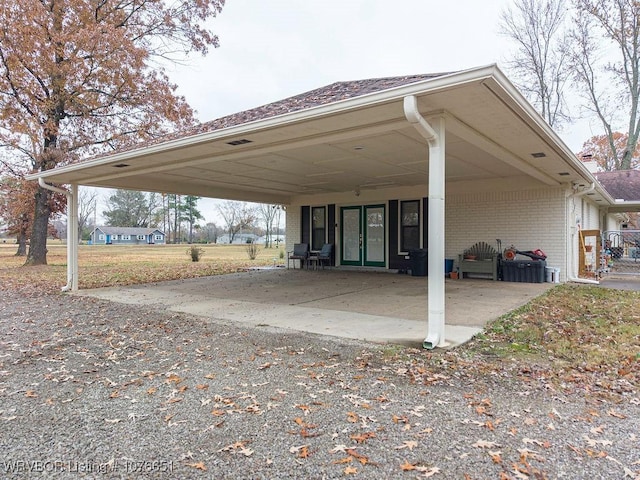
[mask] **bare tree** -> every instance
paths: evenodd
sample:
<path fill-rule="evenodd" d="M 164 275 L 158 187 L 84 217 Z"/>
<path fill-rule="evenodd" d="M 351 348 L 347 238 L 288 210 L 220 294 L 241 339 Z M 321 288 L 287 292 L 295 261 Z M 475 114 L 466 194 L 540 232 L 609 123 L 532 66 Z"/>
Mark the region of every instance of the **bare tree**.
<path fill-rule="evenodd" d="M 82 239 L 83 232 L 88 225 L 92 223 L 91 220 L 96 217 L 98 192 L 94 189 L 92 189 L 81 187 L 78 194 L 78 232 L 79 240 Z"/>
<path fill-rule="evenodd" d="M 230 201 L 231 200 L 222 202 L 216 206 L 218 212 L 224 221 L 226 229 L 229 235 L 229 243 L 233 243 L 234 238 L 241 230 L 253 227 L 257 217 L 255 206 L 246 202 Z"/>
<path fill-rule="evenodd" d="M 512 73 L 515 82 L 524 94 L 532 103 L 551 126 L 558 127 L 569 119 L 565 96 L 565 88 L 569 77 L 566 48 L 565 15 L 565 0 L 516 0 L 513 5 L 502 12 L 500 22 L 500 29 L 502 34 L 516 42 L 517 49 L 513 59 L 507 63 L 507 67 Z"/>
<path fill-rule="evenodd" d="M 265 248 L 270 248 L 273 246 L 273 242 L 272 238 L 273 234 L 274 222 L 276 218 L 277 209 L 277 205 L 267 204 L 258 204 L 257 210 L 265 226 Z"/>
<path fill-rule="evenodd" d="M 571 41 L 573 48 L 571 59 L 572 70 L 589 104 L 588 108 L 599 118 L 608 139 L 609 149 L 618 169 L 630 169 L 640 133 L 640 116 L 638 111 L 640 95 L 640 3 L 632 0 L 575 0 L 577 14 L 571 34 Z M 626 125 L 627 140 L 622 150 L 616 140 L 616 125 Z"/>

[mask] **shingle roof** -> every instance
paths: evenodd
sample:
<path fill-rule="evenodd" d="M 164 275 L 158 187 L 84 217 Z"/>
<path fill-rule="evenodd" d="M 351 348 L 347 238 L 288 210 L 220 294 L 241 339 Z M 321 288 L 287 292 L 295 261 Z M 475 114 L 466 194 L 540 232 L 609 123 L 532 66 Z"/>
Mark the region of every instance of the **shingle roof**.
<path fill-rule="evenodd" d="M 220 118 L 200 125 L 203 131 L 212 131 L 268 118 L 279 115 L 303 110 L 369 94 L 442 76 L 449 73 L 439 73 L 437 74 L 424 74 L 338 82 L 294 96 L 255 108 Z"/>
<path fill-rule="evenodd" d="M 614 199 L 621 199 L 627 201 L 640 201 L 640 170 L 620 170 L 622 171 L 600 172 L 594 174 L 597 179 Z"/>
<path fill-rule="evenodd" d="M 456 72 L 445 72 L 430 74 L 419 74 L 413 75 L 338 82 L 274 102 L 251 109 L 229 115 L 210 121 L 145 142 L 131 145 L 120 150 L 121 151 L 136 149 L 168 141 L 211 132 L 225 128 L 236 126 L 285 114 L 325 105 L 382 91 L 447 75 Z"/>
<path fill-rule="evenodd" d="M 113 235 L 113 234 L 136 235 L 148 235 L 156 231 L 162 233 L 159 229 L 155 228 L 135 227 L 119 227 L 101 226 L 95 227 L 106 234 Z"/>

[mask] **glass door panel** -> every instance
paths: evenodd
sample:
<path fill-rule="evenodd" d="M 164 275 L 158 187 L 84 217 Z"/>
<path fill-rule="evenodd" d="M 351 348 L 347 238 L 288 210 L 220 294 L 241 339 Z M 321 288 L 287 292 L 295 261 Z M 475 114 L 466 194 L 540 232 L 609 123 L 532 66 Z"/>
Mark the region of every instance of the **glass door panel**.
<path fill-rule="evenodd" d="M 361 265 L 362 261 L 361 244 L 362 246 L 361 219 L 361 207 L 343 207 L 341 210 L 341 231 L 342 233 L 341 264 L 346 265 Z"/>
<path fill-rule="evenodd" d="M 364 206 L 365 213 L 364 218 L 366 219 L 365 232 L 365 265 L 370 266 L 385 266 L 385 207 L 381 205 L 374 206 Z"/>

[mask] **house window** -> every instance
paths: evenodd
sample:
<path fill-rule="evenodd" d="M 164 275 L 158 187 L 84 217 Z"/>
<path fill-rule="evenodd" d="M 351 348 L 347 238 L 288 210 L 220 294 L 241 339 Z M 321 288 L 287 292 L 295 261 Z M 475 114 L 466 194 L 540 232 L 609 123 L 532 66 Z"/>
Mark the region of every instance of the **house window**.
<path fill-rule="evenodd" d="M 121 240 L 126 240 L 126 241 L 130 240 L 130 235 L 121 235 Z"/>
<path fill-rule="evenodd" d="M 409 201 L 400 201 L 400 248 L 402 252 L 408 252 L 411 250 L 420 248 L 420 200 L 413 200 Z"/>
<path fill-rule="evenodd" d="M 145 236 L 143 235 L 137 235 L 137 239 L 140 240 L 145 240 Z"/>
<path fill-rule="evenodd" d="M 103 234 L 99 234 L 98 237 L 99 240 L 105 240 L 105 235 Z"/>
<path fill-rule="evenodd" d="M 321 250 L 326 238 L 326 211 L 325 207 L 312 207 L 312 221 L 311 244 L 311 250 Z"/>
<path fill-rule="evenodd" d="M 163 239 L 162 235 L 155 235 L 154 239 L 157 241 L 159 241 L 163 240 Z"/>

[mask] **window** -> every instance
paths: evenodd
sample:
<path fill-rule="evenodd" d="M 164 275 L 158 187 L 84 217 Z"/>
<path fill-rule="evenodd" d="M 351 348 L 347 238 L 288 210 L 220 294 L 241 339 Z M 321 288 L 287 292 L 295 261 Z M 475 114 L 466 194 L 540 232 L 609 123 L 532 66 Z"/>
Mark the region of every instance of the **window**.
<path fill-rule="evenodd" d="M 130 240 L 130 235 L 123 235 L 119 236 L 122 237 L 119 239 L 123 240 L 127 240 L 126 241 Z"/>
<path fill-rule="evenodd" d="M 400 250 L 403 252 L 408 252 L 411 250 L 420 248 L 420 200 L 413 200 L 409 201 L 400 201 Z"/>
<path fill-rule="evenodd" d="M 145 235 L 137 235 L 137 240 L 145 240 Z"/>
<path fill-rule="evenodd" d="M 99 240 L 105 240 L 105 235 L 103 234 L 99 234 L 98 237 Z"/>
<path fill-rule="evenodd" d="M 155 240 L 158 241 L 164 240 L 163 239 L 162 235 L 156 234 L 154 237 Z"/>
<path fill-rule="evenodd" d="M 325 207 L 312 207 L 312 219 L 311 246 L 311 250 L 320 250 L 325 242 L 326 237 L 326 233 L 325 216 L 326 211 Z"/>

